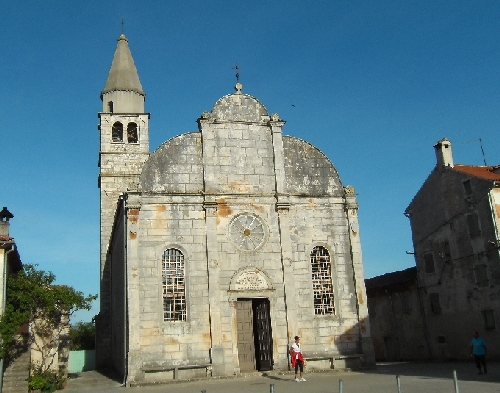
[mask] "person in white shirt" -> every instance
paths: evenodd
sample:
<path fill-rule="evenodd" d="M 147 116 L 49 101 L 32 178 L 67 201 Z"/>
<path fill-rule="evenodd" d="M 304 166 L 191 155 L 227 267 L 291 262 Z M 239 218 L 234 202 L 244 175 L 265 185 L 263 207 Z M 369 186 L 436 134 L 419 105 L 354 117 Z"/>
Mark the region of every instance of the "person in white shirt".
<path fill-rule="evenodd" d="M 305 363 L 305 359 L 303 357 L 302 351 L 300 343 L 300 336 L 294 336 L 295 341 L 292 345 L 289 350 L 292 368 L 296 369 L 295 370 L 295 382 L 304 382 L 307 380 L 303 376 L 303 367 Z M 299 368 L 300 370 L 300 379 L 299 376 Z"/>

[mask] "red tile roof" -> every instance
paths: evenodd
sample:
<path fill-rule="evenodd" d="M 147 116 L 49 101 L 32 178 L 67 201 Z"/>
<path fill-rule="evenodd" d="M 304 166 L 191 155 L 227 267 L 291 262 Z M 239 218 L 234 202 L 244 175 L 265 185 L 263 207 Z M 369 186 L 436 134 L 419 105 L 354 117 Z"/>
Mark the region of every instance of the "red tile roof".
<path fill-rule="evenodd" d="M 500 170 L 498 166 L 492 167 L 494 166 L 478 166 L 462 165 L 458 164 L 453 167 L 454 170 L 481 178 L 494 181 L 496 180 L 500 181 L 500 173 L 493 172 Z"/>
<path fill-rule="evenodd" d="M 13 239 L 13 238 L 7 235 L 0 235 L 0 241 L 12 241 Z"/>

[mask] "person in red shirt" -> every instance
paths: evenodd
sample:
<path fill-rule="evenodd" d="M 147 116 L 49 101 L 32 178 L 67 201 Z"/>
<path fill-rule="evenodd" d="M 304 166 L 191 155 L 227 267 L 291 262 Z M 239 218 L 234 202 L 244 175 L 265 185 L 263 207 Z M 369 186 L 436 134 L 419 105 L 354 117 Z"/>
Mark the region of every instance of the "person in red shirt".
<path fill-rule="evenodd" d="M 289 351 L 290 355 L 292 368 L 296 369 L 295 370 L 295 382 L 304 382 L 307 380 L 303 376 L 303 367 L 305 363 L 303 356 L 301 347 L 300 342 L 300 336 L 294 336 L 295 342 L 291 347 Z M 300 370 L 300 379 L 299 376 L 299 368 Z"/>

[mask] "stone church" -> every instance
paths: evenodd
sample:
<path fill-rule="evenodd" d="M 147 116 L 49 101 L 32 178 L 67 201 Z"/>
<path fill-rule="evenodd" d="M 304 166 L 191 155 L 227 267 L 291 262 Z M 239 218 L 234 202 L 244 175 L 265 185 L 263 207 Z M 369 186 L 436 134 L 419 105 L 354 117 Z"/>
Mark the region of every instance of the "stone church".
<path fill-rule="evenodd" d="M 149 113 L 145 112 L 145 96 L 126 38 L 122 33 L 119 39 L 105 86 L 101 94 L 99 172 L 101 232 L 101 294 L 100 313 L 96 316 L 98 368 L 111 367 L 122 376 L 127 386 L 173 379 L 236 375 L 243 372 L 289 369 L 288 349 L 295 335 L 300 335 L 309 369 L 353 367 L 373 363 L 374 358 L 369 326 L 355 192 L 352 186 L 344 187 L 332 162 L 318 148 L 303 140 L 283 134 L 284 122 L 277 113 L 270 113 L 258 99 L 243 92 L 243 86 L 238 82 L 233 93 L 221 98 L 197 119 L 198 130 L 175 136 L 150 153 L 149 146 Z"/>

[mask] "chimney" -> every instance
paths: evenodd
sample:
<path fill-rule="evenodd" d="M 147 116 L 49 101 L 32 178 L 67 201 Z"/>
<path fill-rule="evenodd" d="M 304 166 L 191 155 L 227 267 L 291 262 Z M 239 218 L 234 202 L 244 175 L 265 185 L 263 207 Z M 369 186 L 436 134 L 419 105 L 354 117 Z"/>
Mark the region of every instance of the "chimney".
<path fill-rule="evenodd" d="M 444 167 L 449 167 L 453 168 L 454 166 L 451 146 L 451 142 L 448 139 L 444 138 L 437 142 L 434 146 L 436 154 L 437 162 L 437 166 L 441 168 Z"/>
<path fill-rule="evenodd" d="M 9 234 L 9 226 L 10 226 L 9 222 L 10 218 L 14 218 L 14 215 L 8 211 L 6 207 L 3 207 L 3 210 L 0 211 L 0 235 L 4 235 L 8 236 Z"/>

